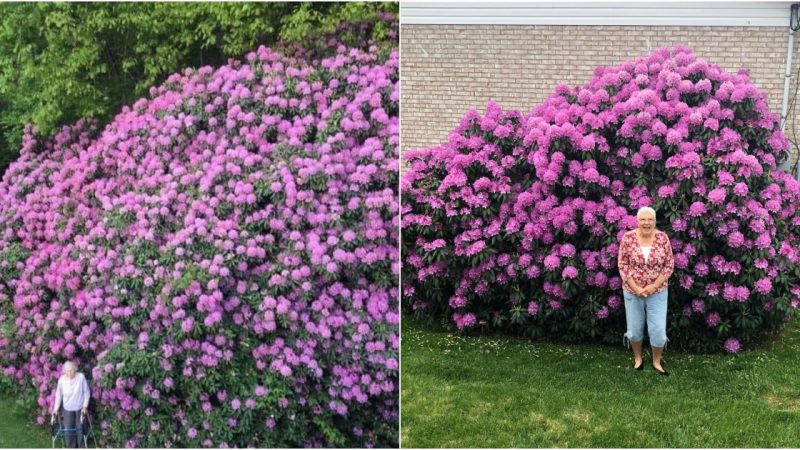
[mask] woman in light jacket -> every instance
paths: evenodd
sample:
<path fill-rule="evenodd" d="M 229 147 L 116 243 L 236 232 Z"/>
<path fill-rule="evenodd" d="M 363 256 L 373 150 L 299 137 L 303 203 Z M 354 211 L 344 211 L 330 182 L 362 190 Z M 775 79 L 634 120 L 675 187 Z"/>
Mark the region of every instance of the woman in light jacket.
<path fill-rule="evenodd" d="M 83 374 L 76 371 L 75 363 L 68 361 L 63 366 L 63 375 L 59 378 L 55 393 L 55 399 L 52 414 L 55 416 L 61 409 L 62 415 L 62 427 L 65 429 L 76 429 L 79 424 L 79 414 L 85 414 L 87 410 L 90 398 L 90 392 L 88 384 Z M 71 448 L 78 448 L 79 437 L 77 432 L 65 432 L 66 447 Z"/>

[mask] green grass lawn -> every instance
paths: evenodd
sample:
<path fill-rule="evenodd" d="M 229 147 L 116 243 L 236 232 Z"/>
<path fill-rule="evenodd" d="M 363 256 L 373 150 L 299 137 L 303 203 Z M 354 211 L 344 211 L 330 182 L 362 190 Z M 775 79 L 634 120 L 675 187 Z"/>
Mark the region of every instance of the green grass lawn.
<path fill-rule="evenodd" d="M 401 446 L 411 447 L 800 447 L 800 323 L 791 324 L 777 337 L 753 350 L 734 355 L 695 355 L 667 350 L 663 362 L 672 375 L 662 378 L 648 363 L 643 372 L 632 371 L 632 353 L 623 347 L 573 345 L 500 337 L 467 337 L 429 330 L 405 314 L 402 319 L 401 413 Z"/>
<path fill-rule="evenodd" d="M 50 448 L 52 444 L 50 436 L 50 431 L 49 427 L 37 427 L 33 421 L 34 417 L 30 417 L 23 407 L 16 402 L 13 397 L 7 394 L 0 394 L 0 448 Z"/>

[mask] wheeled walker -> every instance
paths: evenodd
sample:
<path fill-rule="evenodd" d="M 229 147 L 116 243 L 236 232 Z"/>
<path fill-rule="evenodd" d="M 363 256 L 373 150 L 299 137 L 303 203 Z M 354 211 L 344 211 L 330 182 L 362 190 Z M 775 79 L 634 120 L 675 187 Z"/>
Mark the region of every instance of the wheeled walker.
<path fill-rule="evenodd" d="M 94 440 L 90 418 L 82 412 L 75 428 L 65 428 L 62 423 L 62 418 L 60 414 L 53 414 L 51 417 L 51 428 L 52 448 L 56 448 L 57 441 L 61 440 L 61 448 L 66 448 L 67 438 L 74 436 L 77 440 L 78 448 L 88 448 L 88 444 L 90 437 Z"/>

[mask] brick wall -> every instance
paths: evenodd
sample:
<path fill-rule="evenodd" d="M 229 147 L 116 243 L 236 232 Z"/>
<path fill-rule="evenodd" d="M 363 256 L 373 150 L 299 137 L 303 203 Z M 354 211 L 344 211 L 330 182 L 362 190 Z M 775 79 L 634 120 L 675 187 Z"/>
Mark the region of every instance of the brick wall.
<path fill-rule="evenodd" d="M 600 26 L 422 25 L 401 25 L 401 150 L 426 147 L 443 142 L 465 112 L 472 107 L 483 111 L 487 101 L 493 99 L 506 108 L 527 112 L 545 99 L 559 82 L 580 86 L 589 81 L 596 66 L 617 65 L 623 61 L 647 55 L 655 48 L 687 44 L 696 55 L 735 73 L 741 67 L 746 67 L 755 86 L 767 93 L 771 110 L 780 115 L 788 34 L 787 27 Z M 798 35 L 793 60 L 795 71 L 800 61 L 800 37 Z M 786 134 L 791 138 L 791 126 L 793 121 L 800 138 L 800 121 L 790 116 Z"/>

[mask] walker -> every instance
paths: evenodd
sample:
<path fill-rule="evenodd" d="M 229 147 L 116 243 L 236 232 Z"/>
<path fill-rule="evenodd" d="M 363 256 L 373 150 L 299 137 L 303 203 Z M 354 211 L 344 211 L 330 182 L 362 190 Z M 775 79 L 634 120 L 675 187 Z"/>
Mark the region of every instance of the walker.
<path fill-rule="evenodd" d="M 91 434 L 92 430 L 91 421 L 87 415 L 82 412 L 76 428 L 64 428 L 62 425 L 62 419 L 60 414 L 55 414 L 51 416 L 51 428 L 52 448 L 56 448 L 56 443 L 60 438 L 61 442 L 61 448 L 66 448 L 66 437 L 72 435 L 76 436 L 78 443 L 78 448 L 88 448 L 88 438 L 91 436 L 96 447 L 96 439 Z"/>

